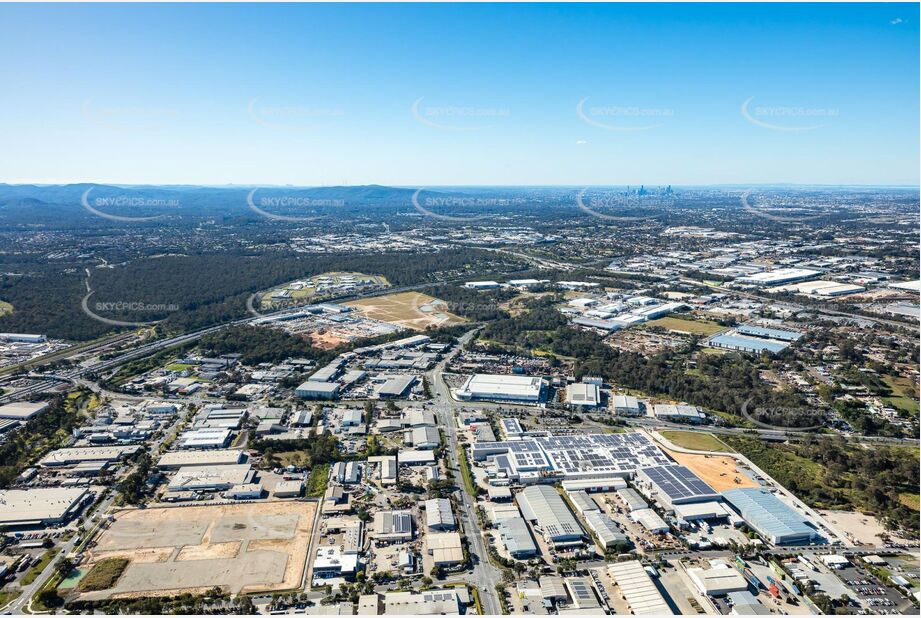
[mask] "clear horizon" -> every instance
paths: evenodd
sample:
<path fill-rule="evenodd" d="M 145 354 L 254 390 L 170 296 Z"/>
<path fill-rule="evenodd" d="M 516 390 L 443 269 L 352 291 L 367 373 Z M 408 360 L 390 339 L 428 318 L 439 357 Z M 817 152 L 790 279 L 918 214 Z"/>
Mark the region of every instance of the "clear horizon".
<path fill-rule="evenodd" d="M 917 4 L 519 5 L 0 5 L 0 31 L 11 52 L 0 73 L 8 94 L 0 103 L 0 126 L 6 146 L 0 154 L 1 182 L 9 184 L 75 184 L 237 186 L 545 186 L 795 186 L 915 188 L 919 183 L 919 8 Z"/>

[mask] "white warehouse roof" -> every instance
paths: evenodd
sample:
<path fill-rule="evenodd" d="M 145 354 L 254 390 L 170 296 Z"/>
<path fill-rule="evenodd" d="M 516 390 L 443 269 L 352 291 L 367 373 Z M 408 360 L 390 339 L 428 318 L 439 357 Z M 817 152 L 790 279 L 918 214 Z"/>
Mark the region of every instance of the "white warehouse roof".
<path fill-rule="evenodd" d="M 456 525 L 455 519 L 452 510 L 450 500 L 443 498 L 428 499 L 424 502 L 424 506 L 426 515 L 426 523 L 429 528 L 434 528 L 453 529 Z"/>
<path fill-rule="evenodd" d="M 673 615 L 672 611 L 641 562 L 633 560 L 608 565 L 608 570 L 612 578 L 620 589 L 632 612 L 636 615 Z"/>
<path fill-rule="evenodd" d="M 456 390 L 456 395 L 462 399 L 493 399 L 538 402 L 545 385 L 544 380 L 538 377 L 526 376 L 481 374 L 476 374 L 469 377 L 462 387 Z"/>
<path fill-rule="evenodd" d="M 87 494 L 87 490 L 82 488 L 69 489 L 65 488 L 35 488 L 26 490 L 6 490 L 0 491 L 0 525 L 16 526 L 21 525 L 33 525 L 49 523 L 55 523 L 67 517 Z"/>

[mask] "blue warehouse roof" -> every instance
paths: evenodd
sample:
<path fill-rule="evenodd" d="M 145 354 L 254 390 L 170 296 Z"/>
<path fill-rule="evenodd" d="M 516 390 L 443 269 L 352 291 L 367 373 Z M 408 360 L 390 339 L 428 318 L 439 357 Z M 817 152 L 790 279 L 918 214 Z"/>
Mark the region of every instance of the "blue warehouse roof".
<path fill-rule="evenodd" d="M 773 353 L 778 353 L 787 348 L 789 343 L 739 335 L 722 334 L 711 338 L 709 342 L 712 346 L 752 352 L 761 352 L 763 349 Z"/>
<path fill-rule="evenodd" d="M 799 340 L 804 335 L 801 332 L 792 330 L 783 329 L 769 328 L 742 324 L 735 329 L 739 334 L 791 342 Z"/>
<path fill-rule="evenodd" d="M 821 538 L 815 529 L 807 523 L 806 519 L 769 492 L 758 488 L 741 488 L 722 491 L 723 498 L 729 502 L 755 530 L 778 544 L 808 542 Z"/>

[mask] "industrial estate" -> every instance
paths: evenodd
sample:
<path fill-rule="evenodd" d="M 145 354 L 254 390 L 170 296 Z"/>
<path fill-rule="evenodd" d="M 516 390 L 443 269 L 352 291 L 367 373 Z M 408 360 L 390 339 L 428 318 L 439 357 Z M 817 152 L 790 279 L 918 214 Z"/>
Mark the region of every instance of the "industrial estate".
<path fill-rule="evenodd" d="M 921 611 L 919 187 L 892 173 L 917 154 L 918 5 L 508 5 L 180 5 L 0 5 L 0 27 L 7 42 L 4 171 L 0 194 L 0 613 L 11 615 L 517 615 L 566 616 L 919 615 Z M 25 165 L 40 155 L 42 175 Z"/>

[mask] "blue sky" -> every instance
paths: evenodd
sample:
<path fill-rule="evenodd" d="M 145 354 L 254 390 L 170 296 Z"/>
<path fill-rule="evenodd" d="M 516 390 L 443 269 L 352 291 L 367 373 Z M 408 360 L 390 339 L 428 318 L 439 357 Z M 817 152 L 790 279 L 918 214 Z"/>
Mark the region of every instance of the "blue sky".
<path fill-rule="evenodd" d="M 918 185 L 919 179 L 919 12 L 917 4 L 711 5 L 1 5 L 0 116 L 0 181 L 319 185 L 372 183 L 417 186 L 476 184 L 669 184 L 761 183 Z"/>

